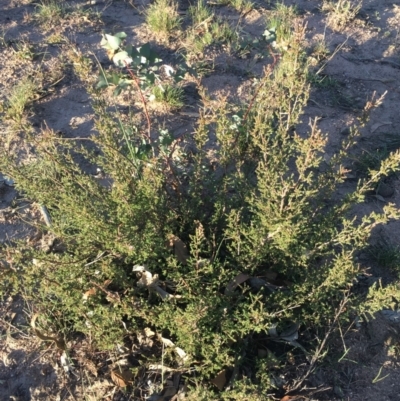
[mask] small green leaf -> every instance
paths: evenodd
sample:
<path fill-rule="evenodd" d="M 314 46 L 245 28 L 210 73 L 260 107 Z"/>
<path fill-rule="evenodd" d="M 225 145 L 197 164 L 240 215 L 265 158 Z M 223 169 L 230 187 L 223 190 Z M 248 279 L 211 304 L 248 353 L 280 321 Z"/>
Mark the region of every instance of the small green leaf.
<path fill-rule="evenodd" d="M 155 74 L 151 72 L 145 75 L 146 83 L 151 85 L 154 84 L 155 80 Z"/>
<path fill-rule="evenodd" d="M 146 43 L 138 49 L 141 56 L 146 57 L 144 58 L 149 59 L 151 54 L 151 49 L 149 44 L 147 43 Z"/>
<path fill-rule="evenodd" d="M 112 50 L 116 50 L 119 48 L 122 41 L 122 39 L 118 37 L 106 34 L 105 33 L 105 37 L 107 41 L 107 43 L 110 47 Z"/>
<path fill-rule="evenodd" d="M 127 89 L 128 87 L 132 85 L 133 81 L 131 80 L 125 79 L 121 79 L 118 86 L 122 88 L 123 89 Z"/>
<path fill-rule="evenodd" d="M 116 33 L 114 36 L 121 39 L 125 39 L 127 36 L 128 35 L 124 32 L 118 32 L 120 33 Z"/>
<path fill-rule="evenodd" d="M 267 42 L 271 42 L 275 40 L 276 40 L 275 28 L 273 28 L 265 30 L 262 36 L 264 37 Z"/>
<path fill-rule="evenodd" d="M 125 48 L 125 50 L 129 56 L 130 57 L 133 59 L 137 58 L 139 55 L 139 53 L 137 49 L 131 45 L 127 45 Z"/>
<path fill-rule="evenodd" d="M 112 73 L 108 80 L 110 80 L 108 81 L 114 85 L 118 85 L 120 81 L 121 78 L 120 75 L 116 74 L 117 73 Z"/>
<path fill-rule="evenodd" d="M 113 61 L 115 65 L 122 68 L 122 67 L 126 67 L 126 65 L 128 65 L 132 62 L 132 58 L 130 57 L 126 51 L 122 51 L 117 53 L 113 56 Z"/>
<path fill-rule="evenodd" d="M 113 94 L 113 96 L 117 96 L 122 92 L 122 88 L 119 86 L 118 86 L 114 89 Z"/>
<path fill-rule="evenodd" d="M 108 87 L 108 82 L 101 78 L 100 79 L 96 86 L 97 89 L 102 89 L 106 87 Z"/>
<path fill-rule="evenodd" d="M 162 60 L 158 58 L 156 52 L 152 50 L 149 44 L 147 42 L 146 44 L 142 46 L 138 49 L 141 56 L 145 58 L 147 62 L 152 63 L 159 62 Z"/>

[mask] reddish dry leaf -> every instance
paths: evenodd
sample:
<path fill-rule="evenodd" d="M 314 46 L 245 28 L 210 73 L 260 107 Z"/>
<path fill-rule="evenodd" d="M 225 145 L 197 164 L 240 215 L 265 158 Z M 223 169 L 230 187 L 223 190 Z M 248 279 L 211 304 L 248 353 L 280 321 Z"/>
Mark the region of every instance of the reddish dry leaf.
<path fill-rule="evenodd" d="M 303 399 L 304 399 L 304 397 L 300 395 L 295 395 L 293 396 L 287 395 L 283 397 L 280 401 L 299 401 Z"/>
<path fill-rule="evenodd" d="M 85 359 L 84 362 L 84 364 L 88 371 L 92 373 L 95 377 L 98 377 L 98 372 L 96 366 L 92 361 Z"/>
<path fill-rule="evenodd" d="M 107 288 L 107 287 L 111 284 L 113 280 L 112 279 L 108 279 L 104 281 L 103 286 L 106 290 Z"/>
<path fill-rule="evenodd" d="M 86 300 L 91 297 L 95 295 L 96 295 L 97 289 L 94 287 L 92 287 L 92 288 L 85 292 L 83 296 L 83 299 Z"/>
<path fill-rule="evenodd" d="M 111 378 L 114 383 L 115 384 L 119 387 L 125 387 L 132 383 L 133 377 L 133 376 L 132 372 L 128 369 L 121 370 L 117 369 L 114 369 L 111 373 Z"/>
<path fill-rule="evenodd" d="M 221 371 L 220 371 L 215 378 L 211 380 L 211 384 L 212 383 L 221 391 L 222 391 L 227 381 L 226 374 L 226 369 L 225 369 Z"/>

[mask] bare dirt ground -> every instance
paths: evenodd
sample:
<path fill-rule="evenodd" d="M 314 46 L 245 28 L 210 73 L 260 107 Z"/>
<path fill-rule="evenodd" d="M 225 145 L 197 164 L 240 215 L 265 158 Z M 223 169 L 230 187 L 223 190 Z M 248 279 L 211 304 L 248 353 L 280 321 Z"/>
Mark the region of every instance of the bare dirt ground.
<path fill-rule="evenodd" d="M 327 161 L 339 148 L 339 144 L 359 115 L 367 101 L 384 95 L 382 105 L 374 112 L 357 143 L 355 154 L 371 153 L 386 144 L 391 150 L 400 146 L 400 0 L 364 0 L 356 18 L 338 32 L 328 26 L 327 15 L 321 10 L 322 0 L 285 0 L 284 4 L 297 6 L 300 22 L 307 26 L 307 45 L 311 49 L 324 41 L 330 53 L 319 76 L 324 78 L 315 85 L 298 130 L 299 134 L 307 134 L 309 120 L 318 117 L 320 129 L 329 135 L 329 147 L 325 156 Z M 179 41 L 168 46 L 157 44 L 145 24 L 143 13 L 148 1 L 69 2 L 69 7 L 75 12 L 58 24 L 43 28 L 33 16 L 38 7 L 28 0 L 0 0 L 0 100 L 6 99 L 12 87 L 24 77 L 40 75 L 43 90 L 31 106 L 30 122 L 36 130 L 45 125 L 66 136 L 88 137 L 93 129 L 93 114 L 86 88 L 74 73 L 64 53 L 74 45 L 94 61 L 94 54 L 103 65 L 110 63 L 100 46 L 101 32 L 127 32 L 129 41 L 138 46 L 149 41 L 153 43 L 165 61 L 174 60 L 174 54 L 181 46 Z M 134 399 L 111 382 L 105 363 L 101 358 L 78 353 L 83 344 L 75 344 L 75 374 L 66 374 L 60 361 L 60 352 L 35 336 L 28 327 L 32 312 L 19 296 L 8 296 L 0 304 L 0 400 L 105 400 Z M 336 360 L 331 358 L 318 368 L 308 383 L 308 395 L 315 389 L 326 389 L 298 399 L 364 401 L 394 401 L 400 399 L 400 318 L 392 314 L 390 318 L 382 313 L 365 322 L 356 323 L 335 346 Z M 201 82 L 213 102 L 226 95 L 233 100 L 244 101 L 250 97 L 251 77 L 260 75 L 267 60 L 257 61 L 257 52 L 252 49 L 245 59 L 221 48 L 221 52 L 204 53 L 203 61 L 213 69 Z M 25 199 L 8 182 L 0 191 L 0 242 L 8 243 L 18 239 L 32 240 L 37 233 L 27 224 L 29 220 L 42 218 L 36 205 Z M 265 15 L 275 2 L 256 2 L 253 10 L 242 16 L 228 6 L 215 7 L 216 12 L 224 16 L 242 33 L 254 38 L 260 37 L 265 29 Z M 197 92 L 189 83 L 185 88 L 185 108 L 175 113 L 156 109 L 151 112 L 178 134 L 190 131 L 199 105 Z M 360 216 L 372 210 L 378 211 L 389 201 L 400 207 L 400 180 L 395 177 L 354 212 Z M 368 254 L 360 254 L 360 262 L 365 268 L 365 275 L 359 283 L 366 288 L 375 281 L 389 282 L 395 279 L 388 270 L 372 261 Z M 400 221 L 393 221 L 377 229 L 375 241 L 388 238 L 394 245 L 400 245 Z M 354 187 L 361 174 L 357 171 L 349 173 L 348 188 Z M 179 10 L 185 15 L 189 2 L 181 1 Z M 5 134 L 8 128 L 0 122 L 0 134 Z"/>

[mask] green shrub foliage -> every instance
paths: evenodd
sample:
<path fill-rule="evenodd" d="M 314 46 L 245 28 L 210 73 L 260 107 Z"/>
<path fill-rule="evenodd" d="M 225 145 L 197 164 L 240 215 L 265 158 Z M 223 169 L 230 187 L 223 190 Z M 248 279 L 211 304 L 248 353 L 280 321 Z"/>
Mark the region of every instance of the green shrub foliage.
<path fill-rule="evenodd" d="M 283 29 L 291 45 L 278 48 L 280 56 L 259 82 L 250 103 L 242 106 L 223 104 L 207 116 L 201 114 L 191 138 L 178 138 L 153 124 L 151 137 L 147 136 L 148 127 L 123 121 L 112 112 L 100 89 L 91 89 L 97 132 L 89 141 L 68 140 L 48 129 L 27 139 L 35 146 L 28 162 L 10 147 L 1 149 L 0 169 L 13 177 L 20 192 L 48 210 L 52 223 L 37 228 L 56 238 L 52 251 L 22 243 L 11 245 L 1 251 L 14 262 L 3 269 L 5 288 L 21 291 L 48 320 L 48 327 L 70 339 L 78 332 L 87 335 L 97 349 L 112 349 L 118 344 L 135 340 L 135 334 L 148 327 L 170 339 L 189 356 L 183 363 L 172 351 L 164 357 L 164 363 L 172 368 L 181 367 L 195 399 L 265 399 L 276 384 L 275 377 L 286 368 L 288 351 L 293 351 L 300 360 L 310 356 L 334 320 L 341 302 L 347 297 L 347 305 L 340 318 L 345 322 L 376 304 L 372 294 L 365 301 L 350 291 L 360 269 L 354 256 L 366 244 L 374 226 L 398 215 L 390 204 L 379 214 L 363 216 L 351 212 L 380 178 L 398 167 L 400 153 L 392 153 L 368 179 L 340 199 L 334 195 L 347 176 L 343 166 L 352 144 L 352 137 L 343 144 L 342 150 L 327 162 L 323 157 L 328 139 L 312 121 L 308 135 L 299 135 L 295 130 L 308 99 L 307 60 L 302 45 L 302 28 Z M 228 392 L 220 392 L 210 382 L 223 368 L 233 372 L 234 378 Z M 379 288 L 379 306 L 391 306 L 394 288 L 389 291 Z M 299 338 L 275 337 L 293 325 L 297 326 Z M 87 167 L 102 169 L 103 179 L 88 173 Z M 160 360 L 160 353 L 154 352 L 143 364 Z M 259 353 L 259 349 L 268 349 L 268 356 Z"/>

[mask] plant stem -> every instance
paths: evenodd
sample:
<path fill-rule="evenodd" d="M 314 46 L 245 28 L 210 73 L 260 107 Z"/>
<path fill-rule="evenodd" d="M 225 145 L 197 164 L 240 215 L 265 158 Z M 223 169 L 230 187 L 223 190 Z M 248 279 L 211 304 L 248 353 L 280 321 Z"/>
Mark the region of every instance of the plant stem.
<path fill-rule="evenodd" d="M 147 103 L 144 97 L 142 90 L 141 91 L 139 80 L 132 70 L 129 67 L 128 63 L 125 61 L 126 68 L 138 89 L 144 108 L 148 126 L 148 130 L 147 137 L 150 143 L 151 141 L 151 123 L 147 107 Z"/>

